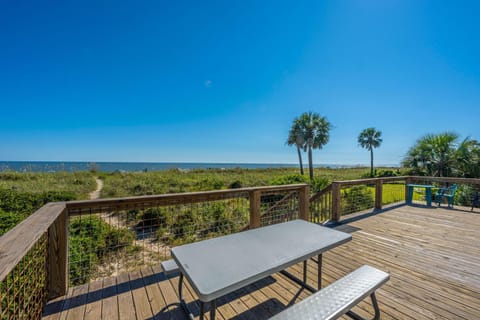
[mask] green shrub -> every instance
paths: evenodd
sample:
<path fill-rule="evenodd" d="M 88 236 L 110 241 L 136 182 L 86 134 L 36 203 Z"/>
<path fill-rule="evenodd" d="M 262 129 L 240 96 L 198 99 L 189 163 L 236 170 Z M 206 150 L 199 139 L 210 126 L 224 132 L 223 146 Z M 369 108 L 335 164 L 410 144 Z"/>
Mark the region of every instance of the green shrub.
<path fill-rule="evenodd" d="M 467 185 L 459 185 L 456 192 L 455 193 L 454 200 L 454 204 L 457 205 L 463 206 L 467 206 L 467 207 L 472 205 L 472 200 L 477 190 L 475 187 Z"/>
<path fill-rule="evenodd" d="M 138 224 L 140 226 L 157 226 L 157 227 L 161 226 L 165 224 L 167 220 L 167 215 L 166 208 L 150 208 L 143 210 L 143 213 L 141 214 L 140 221 Z"/>
<path fill-rule="evenodd" d="M 70 223 L 69 234 L 70 232 L 69 243 L 70 279 L 72 285 L 77 285 L 88 281 L 100 262 L 110 254 L 113 254 L 120 249 L 131 246 L 135 236 L 132 232 L 126 229 L 112 227 L 96 216 L 91 216 L 84 218 L 73 218 Z"/>
<path fill-rule="evenodd" d="M 19 223 L 25 218 L 25 214 L 19 214 L 8 212 L 4 212 L 4 211 L 0 209 L 0 236 L 4 234 L 15 226 Z"/>
<path fill-rule="evenodd" d="M 121 248 L 131 245 L 135 238 L 133 233 L 125 229 L 109 227 L 105 236 L 105 242 L 104 240 L 106 250 L 103 252 L 110 252 L 115 251 Z"/>
<path fill-rule="evenodd" d="M 377 173 L 377 170 L 375 176 L 378 177 L 393 177 L 398 176 L 401 174 L 399 170 L 398 169 L 394 170 L 388 169 L 384 169 L 386 170 L 379 170 Z"/>
<path fill-rule="evenodd" d="M 75 199 L 83 199 L 88 198 L 88 194 L 96 188 L 95 180 L 91 173 L 85 172 L 67 172 L 45 173 L 29 173 L 7 172 L 0 172 L 0 189 L 9 189 L 17 192 L 36 193 L 36 194 L 50 191 L 63 192 L 70 192 L 75 194 Z"/>
<path fill-rule="evenodd" d="M 192 210 L 186 210 L 178 216 L 176 218 L 173 224 L 172 225 L 172 231 L 175 238 L 185 238 L 188 234 L 193 235 L 195 230 L 195 216 Z"/>
<path fill-rule="evenodd" d="M 0 189 L 0 209 L 9 212 L 20 213 L 29 215 L 41 207 L 48 202 L 63 201 L 75 200 L 76 196 L 73 192 L 63 191 L 49 191 L 40 193 L 24 192 L 20 192 L 10 189 Z"/>
<path fill-rule="evenodd" d="M 270 181 L 270 185 L 285 185 L 292 184 L 309 183 L 309 181 L 308 177 L 303 175 L 297 174 L 290 174 L 292 175 L 287 175 L 278 177 L 273 179 Z"/>
<path fill-rule="evenodd" d="M 0 189 L 0 235 L 5 233 L 28 216 L 37 210 L 45 204 L 49 202 L 74 200 L 75 196 L 72 192 L 62 191 L 63 192 L 49 191 L 40 193 L 20 192 L 10 189 Z"/>
<path fill-rule="evenodd" d="M 98 266 L 98 255 L 93 250 L 96 246 L 93 240 L 87 237 L 83 237 L 69 236 L 69 275 L 70 285 L 74 286 L 88 282 Z"/>
<path fill-rule="evenodd" d="M 324 177 L 314 177 L 310 184 L 311 186 L 311 193 L 315 193 L 320 191 L 326 187 L 330 184 L 330 180 L 328 178 Z"/>
<path fill-rule="evenodd" d="M 232 218 L 228 212 L 227 207 L 225 203 L 215 203 L 209 206 L 208 212 L 206 216 L 211 225 L 213 224 L 209 229 L 214 232 L 227 234 L 233 232 L 235 229 L 235 224 Z"/>
<path fill-rule="evenodd" d="M 198 181 L 195 183 L 196 187 L 196 189 L 200 191 L 219 190 L 223 188 L 225 183 L 221 180 L 214 177 L 207 177 L 209 178 L 202 179 Z"/>
<path fill-rule="evenodd" d="M 243 187 L 242 182 L 238 180 L 235 180 L 235 181 L 229 184 L 228 188 L 231 189 L 238 189 Z"/>

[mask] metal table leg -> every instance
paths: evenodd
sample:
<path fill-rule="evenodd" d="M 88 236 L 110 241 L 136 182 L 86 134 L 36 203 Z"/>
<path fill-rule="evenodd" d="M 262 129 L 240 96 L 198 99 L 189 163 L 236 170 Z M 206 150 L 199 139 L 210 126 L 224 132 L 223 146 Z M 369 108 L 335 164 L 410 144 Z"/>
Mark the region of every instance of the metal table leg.
<path fill-rule="evenodd" d="M 182 274 L 180 274 L 179 284 L 178 288 L 179 294 L 180 304 L 182 308 L 186 313 L 188 315 L 189 319 L 193 320 L 194 319 L 194 315 L 193 314 L 188 307 L 188 306 L 184 299 L 183 294 L 183 285 L 184 275 Z M 202 314 L 201 312 L 201 319 L 203 319 Z M 201 307 L 202 309 L 202 304 Z"/>
<path fill-rule="evenodd" d="M 200 320 L 203 320 L 204 318 L 204 302 L 200 301 L 199 300 L 200 306 Z"/>
<path fill-rule="evenodd" d="M 319 254 L 317 260 L 317 286 L 318 290 L 321 290 L 322 284 L 322 254 Z"/>
<path fill-rule="evenodd" d="M 303 281 L 306 285 L 307 281 L 307 261 L 306 259 L 303 263 Z"/>
<path fill-rule="evenodd" d="M 212 300 L 211 302 L 210 311 L 210 319 L 213 320 L 215 319 L 216 309 L 216 300 Z"/>

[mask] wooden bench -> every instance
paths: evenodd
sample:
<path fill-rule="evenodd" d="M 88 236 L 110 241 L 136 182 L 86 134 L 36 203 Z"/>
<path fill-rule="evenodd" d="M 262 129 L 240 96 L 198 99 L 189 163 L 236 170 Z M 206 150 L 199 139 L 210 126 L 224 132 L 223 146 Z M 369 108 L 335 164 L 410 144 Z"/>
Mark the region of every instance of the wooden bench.
<path fill-rule="evenodd" d="M 454 184 L 447 188 L 440 188 L 436 194 L 436 199 L 438 206 L 440 206 L 443 198 L 447 198 L 448 207 L 453 207 L 453 202 L 455 193 L 457 189 L 457 186 L 458 185 Z"/>
<path fill-rule="evenodd" d="M 350 310 L 352 308 L 369 295 L 370 295 L 375 313 L 374 319 L 380 319 L 380 311 L 375 294 L 376 289 L 377 289 L 389 280 L 389 274 L 367 265 L 364 265 L 351 273 L 319 291 L 302 301 L 284 310 L 270 319 L 271 320 L 313 319 L 317 320 L 324 319 L 336 319 L 345 314 L 354 319 L 364 319 Z"/>
<path fill-rule="evenodd" d="M 389 274 L 367 265 L 364 265 L 346 276 L 319 291 L 301 302 L 290 307 L 269 319 L 272 320 L 311 319 L 319 320 L 322 319 L 335 319 L 345 314 L 354 319 L 364 319 L 350 310 L 370 294 L 375 313 L 374 319 L 379 319 L 380 315 L 380 311 L 375 294 L 376 289 L 377 289 L 389 280 Z M 166 276 L 180 271 L 174 259 L 161 262 L 161 266 Z"/>

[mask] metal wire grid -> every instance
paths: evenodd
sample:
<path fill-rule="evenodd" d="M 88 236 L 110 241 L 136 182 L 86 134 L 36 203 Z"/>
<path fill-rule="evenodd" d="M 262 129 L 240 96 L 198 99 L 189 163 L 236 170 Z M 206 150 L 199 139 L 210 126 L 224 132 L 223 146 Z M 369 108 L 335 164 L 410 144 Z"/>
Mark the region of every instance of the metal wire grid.
<path fill-rule="evenodd" d="M 76 285 L 100 278 L 134 270 L 142 266 L 157 264 L 162 260 L 168 259 L 170 255 L 170 249 L 174 246 L 236 232 L 244 229 L 248 226 L 250 205 L 248 198 L 248 192 L 235 198 L 193 203 L 181 203 L 157 206 L 151 204 L 139 205 L 132 209 L 98 208 L 83 209 L 78 212 L 71 212 L 75 216 L 70 217 L 69 259 L 70 283 Z"/>
<path fill-rule="evenodd" d="M 1 307 L 0 312 L 2 320 L 27 319 L 41 319 L 42 311 L 48 295 L 46 283 L 47 279 L 46 263 L 47 255 L 47 233 L 45 233 L 21 260 L 0 284 L 0 293 Z"/>
<path fill-rule="evenodd" d="M 263 226 L 280 223 L 299 218 L 299 191 L 290 191 L 288 192 L 266 192 L 261 194 L 261 206 L 260 225 Z"/>
<path fill-rule="evenodd" d="M 385 205 L 405 202 L 406 197 L 405 192 L 405 182 L 397 182 L 395 183 L 390 183 L 386 184 L 386 183 L 382 185 L 382 204 Z"/>
<path fill-rule="evenodd" d="M 375 204 L 375 185 L 357 185 L 341 188 L 341 215 L 344 215 L 369 209 L 374 208 Z"/>
<path fill-rule="evenodd" d="M 456 183 L 457 189 L 454 195 L 453 202 L 453 206 L 463 206 L 473 208 L 479 206 L 480 186 L 476 184 Z M 433 185 L 432 192 L 432 205 L 437 205 L 439 200 L 437 195 L 441 188 L 446 188 L 450 187 L 455 183 L 437 182 L 433 182 L 428 179 L 416 179 L 415 184 Z M 413 201 L 415 202 L 424 203 L 425 199 L 425 188 L 413 188 Z M 440 201 L 440 205 L 447 205 L 447 200 L 444 196 Z"/>
<path fill-rule="evenodd" d="M 318 223 L 324 222 L 332 218 L 332 192 L 330 191 L 317 198 L 310 202 L 309 218 L 311 222 Z"/>
<path fill-rule="evenodd" d="M 460 184 L 459 188 L 454 197 L 454 205 L 459 205 L 471 208 L 469 209 L 472 211 L 478 212 L 478 208 L 480 207 L 480 185 L 464 184 Z"/>

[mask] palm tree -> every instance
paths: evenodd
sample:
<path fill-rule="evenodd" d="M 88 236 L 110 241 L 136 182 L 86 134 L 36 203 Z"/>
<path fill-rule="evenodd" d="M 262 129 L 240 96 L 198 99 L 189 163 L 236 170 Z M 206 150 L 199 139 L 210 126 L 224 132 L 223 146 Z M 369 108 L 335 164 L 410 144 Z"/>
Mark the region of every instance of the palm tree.
<path fill-rule="evenodd" d="M 428 134 L 418 140 L 416 143 L 408 152 L 402 163 L 406 166 L 413 168 L 418 172 L 432 176 L 452 176 L 455 167 L 458 163 L 457 159 L 463 148 L 467 146 L 466 141 L 462 142 L 463 147 L 458 151 L 457 142 L 459 137 L 456 133 L 449 132 L 438 134 Z"/>
<path fill-rule="evenodd" d="M 370 176 L 373 177 L 373 149 L 379 147 L 383 141 L 381 137 L 381 131 L 377 131 L 375 128 L 371 127 L 371 128 L 364 129 L 359 135 L 358 138 L 358 142 L 360 146 L 370 151 L 371 161 L 371 167 Z"/>
<path fill-rule="evenodd" d="M 291 146 L 294 145 L 296 146 L 300 169 L 300 174 L 304 176 L 304 171 L 301 151 L 304 147 L 304 141 L 303 134 L 300 127 L 298 119 L 296 118 L 293 122 L 291 129 L 290 129 L 287 141 L 287 145 Z"/>
<path fill-rule="evenodd" d="M 299 127 L 295 130 L 296 134 L 300 134 L 301 138 L 300 141 L 303 142 L 303 151 L 308 151 L 309 169 L 309 174 L 311 181 L 313 178 L 313 160 L 312 149 L 321 149 L 328 142 L 329 138 L 330 124 L 326 118 L 321 116 L 317 113 L 311 112 L 305 112 L 299 117 L 294 119 L 294 124 Z"/>
<path fill-rule="evenodd" d="M 454 172 L 455 176 L 469 178 L 473 178 L 480 177 L 480 144 L 478 141 L 471 139 L 467 137 L 459 144 L 455 152 L 455 161 Z"/>

